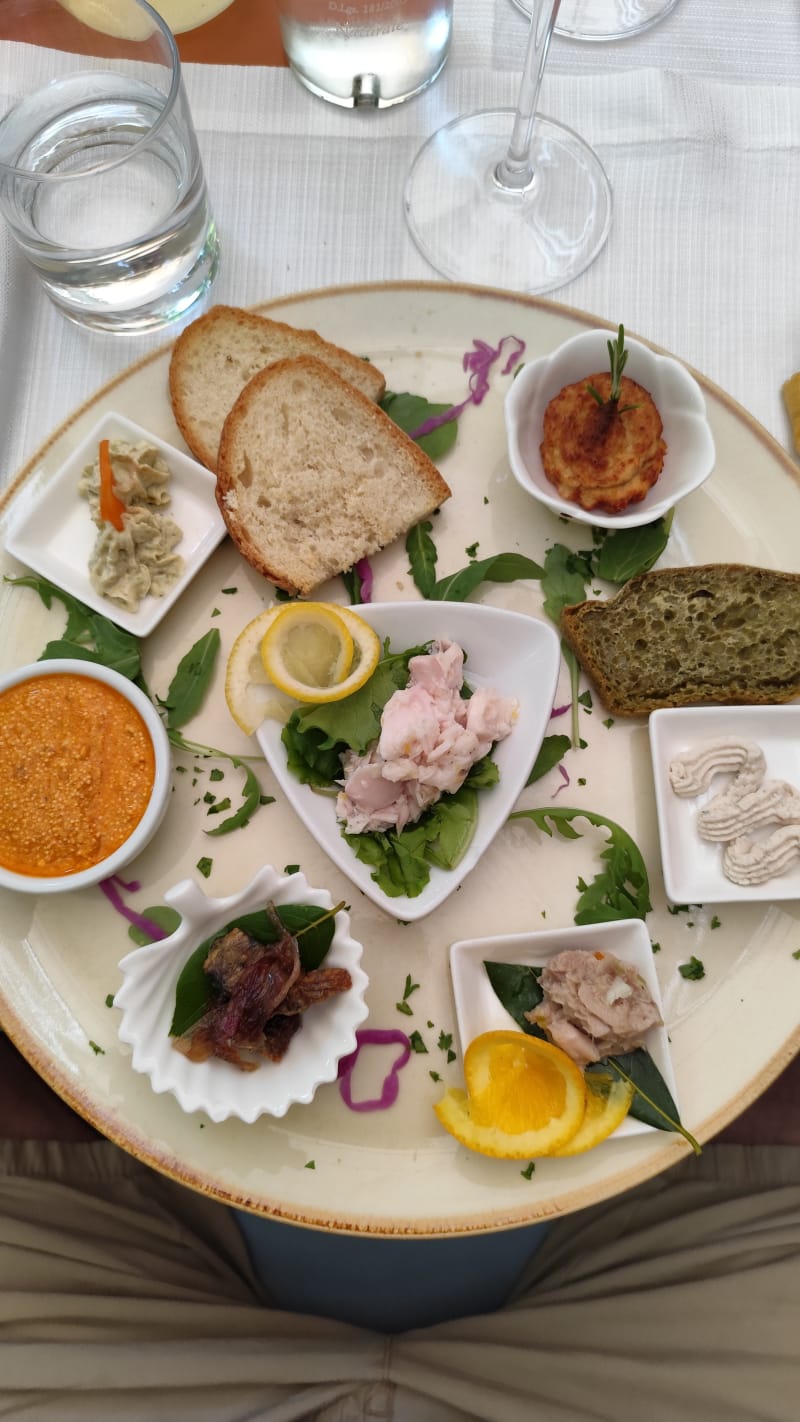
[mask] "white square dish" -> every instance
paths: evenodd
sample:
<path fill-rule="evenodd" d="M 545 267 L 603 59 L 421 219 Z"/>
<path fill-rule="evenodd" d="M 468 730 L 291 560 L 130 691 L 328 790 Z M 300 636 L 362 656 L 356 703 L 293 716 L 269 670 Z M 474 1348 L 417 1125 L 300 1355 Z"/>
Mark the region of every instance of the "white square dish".
<path fill-rule="evenodd" d="M 504 405 L 509 458 L 513 474 L 523 489 L 556 513 L 583 523 L 613 529 L 640 526 L 664 516 L 679 500 L 700 486 L 714 469 L 715 448 L 702 391 L 691 373 L 673 357 L 663 356 L 631 338 L 624 341 L 629 356 L 624 373 L 644 387 L 652 396 L 663 423 L 663 436 L 667 446 L 663 471 L 642 500 L 620 511 L 586 510 L 576 503 L 562 498 L 545 474 L 540 453 L 544 414 L 548 404 L 564 386 L 609 368 L 607 344 L 614 332 L 595 330 L 576 335 L 546 357 L 525 364 L 509 388 Z"/>
<path fill-rule="evenodd" d="M 109 412 L 103 416 L 44 487 L 32 479 L 15 500 L 6 548 L 13 556 L 97 612 L 136 636 L 145 637 L 160 623 L 227 532 L 215 500 L 215 476 L 197 461 L 120 414 Z M 89 502 L 78 493 L 78 483 L 84 468 L 95 460 L 100 441 L 107 438 L 138 442 L 144 439 L 160 451 L 171 470 L 169 512 L 184 533 L 176 549 L 185 563 L 180 577 L 162 597 L 146 596 L 135 613 L 126 611 L 95 591 L 90 580 L 89 561 L 97 531 L 91 517 Z"/>
<path fill-rule="evenodd" d="M 557 954 L 568 949 L 609 953 L 634 966 L 644 981 L 663 1018 L 660 990 L 648 930 L 643 920 L 633 919 L 592 925 L 521 934 L 504 935 L 454 942 L 450 949 L 450 967 L 462 1056 L 471 1041 L 484 1032 L 515 1029 L 516 1024 L 494 991 L 484 965 L 485 961 L 541 967 Z M 676 1088 L 666 1027 L 662 1025 L 648 1030 L 644 1045 L 658 1068 L 677 1104 Z M 612 1138 L 641 1134 L 656 1129 L 629 1115 L 615 1131 Z"/>
<path fill-rule="evenodd" d="M 366 604 L 354 609 L 396 652 L 441 638 L 457 642 L 466 652 L 465 677 L 472 686 L 487 686 L 519 700 L 519 716 L 510 735 L 498 744 L 493 755 L 501 775 L 498 784 L 479 792 L 477 830 L 463 858 L 453 871 L 432 867 L 429 882 L 418 896 L 389 897 L 372 879 L 370 867 L 358 860 L 341 833 L 333 800 L 300 783 L 289 770 L 279 722 L 266 719 L 257 732 L 258 742 L 283 792 L 311 834 L 343 873 L 372 901 L 400 920 L 411 921 L 424 917 L 448 898 L 475 866 L 501 828 L 525 784 L 544 737 L 552 709 L 560 661 L 560 642 L 553 625 L 519 613 L 478 604 L 421 601 L 391 604 Z"/>
<path fill-rule="evenodd" d="M 663 874 L 667 896 L 673 904 L 774 901 L 800 898 L 800 857 L 783 873 L 761 884 L 737 885 L 723 871 L 723 843 L 704 840 L 697 829 L 699 810 L 731 783 L 731 775 L 716 774 L 706 790 L 692 798 L 676 795 L 669 780 L 669 762 L 698 748 L 704 743 L 731 736 L 757 744 L 765 754 L 767 780 L 785 780 L 800 790 L 800 704 L 781 705 L 673 708 L 654 711 L 648 720 Z M 764 839 L 778 826 L 772 824 L 752 832 L 752 839 Z"/>

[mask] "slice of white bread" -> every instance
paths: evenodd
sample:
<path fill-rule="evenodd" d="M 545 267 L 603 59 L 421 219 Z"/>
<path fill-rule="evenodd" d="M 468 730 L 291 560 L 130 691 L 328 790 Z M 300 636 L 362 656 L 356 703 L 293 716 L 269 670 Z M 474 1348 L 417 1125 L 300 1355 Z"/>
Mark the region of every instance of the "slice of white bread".
<path fill-rule="evenodd" d="M 306 595 L 328 578 L 351 568 L 361 558 L 375 553 L 438 508 L 452 492 L 430 459 L 377 405 L 315 357 L 303 356 L 282 360 L 261 371 L 245 387 L 224 423 L 219 449 L 216 496 L 230 534 L 247 561 L 279 588 Z"/>
<path fill-rule="evenodd" d="M 258 372 L 279 359 L 310 354 L 326 363 L 373 401 L 379 401 L 385 390 L 385 377 L 373 364 L 321 338 L 316 331 L 298 329 L 239 308 L 217 305 L 187 327 L 174 343 L 169 370 L 169 393 L 176 422 L 191 452 L 207 467 L 215 471 L 222 425 L 245 385 Z"/>
<path fill-rule="evenodd" d="M 747 565 L 712 564 L 662 569 L 634 576 L 611 601 L 588 601 L 564 608 L 560 621 L 563 635 L 599 692 L 606 709 L 617 715 L 645 715 L 658 708 L 713 704 L 779 704 L 800 696 L 800 575 Z"/>

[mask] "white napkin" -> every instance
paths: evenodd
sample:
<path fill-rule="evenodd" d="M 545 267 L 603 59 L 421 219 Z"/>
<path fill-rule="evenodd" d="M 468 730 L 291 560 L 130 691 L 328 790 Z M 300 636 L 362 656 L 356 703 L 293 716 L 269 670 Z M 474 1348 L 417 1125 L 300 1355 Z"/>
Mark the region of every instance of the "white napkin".
<path fill-rule="evenodd" d="M 608 245 L 590 269 L 551 297 L 617 323 L 681 356 L 741 402 L 788 448 L 789 434 L 779 386 L 800 364 L 800 302 L 796 262 L 800 205 L 800 18 L 783 0 L 682 0 L 670 17 L 641 38 L 609 46 L 555 40 L 542 97 L 542 111 L 580 131 L 602 157 L 614 188 L 615 215 Z M 440 80 L 419 99 L 383 112 L 341 110 L 309 95 L 287 70 L 186 65 L 185 76 L 222 243 L 222 263 L 214 298 L 243 305 L 309 288 L 383 279 L 439 280 L 417 252 L 405 227 L 401 202 L 405 176 L 417 148 L 441 123 L 477 107 L 514 106 L 526 23 L 508 0 L 457 0 L 453 54 Z M 174 333 L 137 337 L 104 336 L 74 328 L 51 308 L 28 271 L 9 253 L 6 231 L 0 228 L 0 294 L 0 481 L 7 480 L 59 422 L 111 376 Z M 16 84 L 6 45 L 0 45 L 0 104 Z M 718 52 L 722 77 L 707 77 Z"/>

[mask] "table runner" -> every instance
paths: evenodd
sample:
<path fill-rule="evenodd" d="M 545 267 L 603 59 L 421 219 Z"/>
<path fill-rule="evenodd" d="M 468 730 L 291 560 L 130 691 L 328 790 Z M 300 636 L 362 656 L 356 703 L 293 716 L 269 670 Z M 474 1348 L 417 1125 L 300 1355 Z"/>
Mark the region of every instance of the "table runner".
<path fill-rule="evenodd" d="M 800 365 L 800 294 L 797 277 L 800 186 L 800 18 L 792 0 L 683 0 L 669 18 L 640 38 L 608 46 L 555 39 L 542 99 L 543 111 L 580 131 L 595 146 L 609 173 L 616 202 L 609 244 L 591 268 L 551 297 L 616 323 L 674 352 L 742 402 L 785 447 L 790 435 L 780 396 L 780 383 Z M 526 24 L 509 0 L 456 0 L 453 53 L 443 76 L 426 94 L 383 112 L 341 110 L 309 95 L 286 69 L 186 63 L 185 74 L 224 252 L 214 299 L 243 305 L 305 289 L 361 281 L 439 279 L 415 249 L 402 218 L 402 184 L 416 149 L 442 122 L 477 107 L 514 105 Z M 132 337 L 102 335 L 74 328 L 51 307 L 1 229 L 0 245 L 0 483 L 7 481 L 57 424 L 100 384 L 173 334 Z M 36 57 L 0 42 L 0 104 L 18 91 Z"/>

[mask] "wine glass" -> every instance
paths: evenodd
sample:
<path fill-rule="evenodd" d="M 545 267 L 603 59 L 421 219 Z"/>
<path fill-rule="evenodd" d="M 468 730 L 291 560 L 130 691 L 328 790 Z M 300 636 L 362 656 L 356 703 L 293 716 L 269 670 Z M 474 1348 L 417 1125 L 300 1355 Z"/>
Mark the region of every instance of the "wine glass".
<path fill-rule="evenodd" d="M 418 248 L 435 269 L 449 278 L 535 293 L 547 292 L 573 279 L 593 261 L 606 241 L 611 223 L 612 199 L 608 178 L 594 151 L 571 129 L 537 113 L 537 101 L 561 0 L 533 0 L 530 29 L 517 109 L 484 110 L 453 120 L 435 133 L 417 154 L 405 183 L 404 207 L 411 234 Z"/>
<path fill-rule="evenodd" d="M 611 41 L 624 39 L 640 33 L 664 18 L 675 8 L 679 0 L 562 0 L 558 21 L 555 28 L 558 35 L 577 40 L 594 41 Z M 530 3 L 525 0 L 514 0 L 515 4 L 526 16 L 530 16 Z"/>

